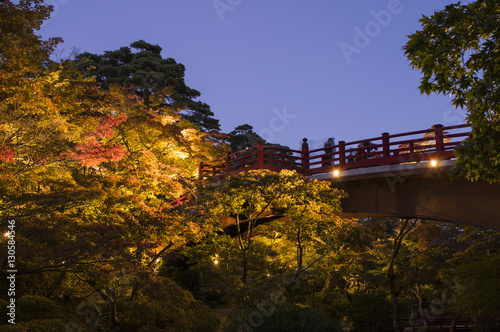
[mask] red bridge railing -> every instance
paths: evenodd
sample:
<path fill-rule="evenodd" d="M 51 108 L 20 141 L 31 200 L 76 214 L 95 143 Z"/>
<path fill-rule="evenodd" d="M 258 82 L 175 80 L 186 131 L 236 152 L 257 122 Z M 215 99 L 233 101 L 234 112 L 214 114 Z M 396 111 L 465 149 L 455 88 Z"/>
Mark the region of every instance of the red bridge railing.
<path fill-rule="evenodd" d="M 336 145 L 310 150 L 306 146 L 301 150 L 285 149 L 262 144 L 234 153 L 228 154 L 222 158 L 206 163 L 199 163 L 199 175 L 200 179 L 211 176 L 222 177 L 233 175 L 243 171 L 259 169 L 266 169 L 278 171 L 284 169 L 292 169 L 305 175 L 310 175 L 329 172 L 336 170 L 344 170 L 421 161 L 454 159 L 454 149 L 470 135 L 470 125 L 464 124 L 445 127 L 441 125 L 436 125 L 428 129 L 392 135 L 385 133 L 378 137 L 349 142 L 339 141 Z"/>

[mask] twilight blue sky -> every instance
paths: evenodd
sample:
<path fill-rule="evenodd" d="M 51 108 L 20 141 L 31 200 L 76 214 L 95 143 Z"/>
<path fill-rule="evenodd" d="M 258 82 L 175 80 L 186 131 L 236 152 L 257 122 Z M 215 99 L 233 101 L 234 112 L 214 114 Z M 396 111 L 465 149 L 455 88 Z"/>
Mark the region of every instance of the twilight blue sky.
<path fill-rule="evenodd" d="M 419 29 L 422 14 L 429 15 L 452 2 L 443 0 L 312 0 L 144 0 L 47 0 L 56 10 L 40 31 L 42 37 L 60 36 L 65 40 L 58 51 L 67 54 L 73 48 L 94 53 L 117 49 L 140 39 L 162 46 L 164 58 L 171 57 L 186 66 L 186 84 L 202 93 L 200 100 L 210 105 L 224 132 L 232 131 L 237 125 L 248 123 L 266 140 L 299 149 L 303 137 L 308 137 L 311 148 L 321 147 L 328 137 L 348 141 L 375 137 L 386 131 L 392 134 L 428 128 L 436 123 L 452 125 L 464 122 L 463 111 L 451 109 L 449 97 L 439 95 L 421 96 L 418 89 L 420 74 L 411 68 L 402 51 L 408 35 Z"/>

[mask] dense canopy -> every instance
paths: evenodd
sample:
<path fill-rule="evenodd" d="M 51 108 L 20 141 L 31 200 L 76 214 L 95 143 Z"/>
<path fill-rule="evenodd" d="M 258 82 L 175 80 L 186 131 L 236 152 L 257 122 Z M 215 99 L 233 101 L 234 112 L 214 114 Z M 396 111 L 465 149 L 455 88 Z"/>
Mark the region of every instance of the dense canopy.
<path fill-rule="evenodd" d="M 375 219 L 350 220 L 341 218 L 343 193 L 329 182 L 309 179 L 293 171 L 254 170 L 227 177 L 197 181 L 198 163 L 223 157 L 231 149 L 241 149 L 262 141 L 250 125 L 239 126 L 225 138 L 218 131 L 218 123 L 207 105 L 195 100 L 200 94 L 184 84 L 184 65 L 161 57 L 162 47 L 141 41 L 101 55 L 85 53 L 74 59 L 55 61 L 51 57 L 60 39 L 42 40 L 36 33 L 52 9 L 39 0 L 4 1 L 0 1 L 0 173 L 1 277 L 8 290 L 0 294 L 1 331 L 342 331 L 397 331 L 399 327 L 425 328 L 442 319 L 454 325 L 462 319 L 485 331 L 498 328 L 500 281 L 500 237 L 498 232 L 453 224 L 417 220 Z M 477 99 L 467 99 L 472 121 L 479 114 L 471 147 L 497 129 L 495 107 L 486 122 L 483 101 L 494 107 L 494 89 Z M 446 8 L 451 12 L 458 10 L 488 12 L 495 1 L 478 1 L 479 7 L 458 5 Z M 495 66 L 482 69 L 482 84 L 495 84 Z M 410 41 L 409 50 L 421 47 Z M 491 157 L 484 165 L 496 166 Z M 495 53 L 497 46 L 484 42 Z"/>

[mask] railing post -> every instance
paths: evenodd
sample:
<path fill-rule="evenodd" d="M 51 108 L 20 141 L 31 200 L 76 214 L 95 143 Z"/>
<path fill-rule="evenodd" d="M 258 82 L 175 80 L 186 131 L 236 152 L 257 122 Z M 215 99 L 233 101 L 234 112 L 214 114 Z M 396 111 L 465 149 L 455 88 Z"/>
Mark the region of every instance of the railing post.
<path fill-rule="evenodd" d="M 382 142 L 383 158 L 388 158 L 390 155 L 389 136 L 389 133 L 385 132 L 383 133 L 382 134 Z"/>
<path fill-rule="evenodd" d="M 345 164 L 345 141 L 339 141 L 339 165 L 341 165 Z"/>
<path fill-rule="evenodd" d="M 302 149 L 301 157 L 303 158 L 301 159 L 302 165 L 302 169 L 305 175 L 308 173 L 309 167 L 309 147 L 307 142 L 307 138 L 303 138 Z"/>
<path fill-rule="evenodd" d="M 443 125 L 441 124 L 437 124 L 433 126 L 434 128 L 434 132 L 436 147 L 436 152 L 439 152 L 437 153 L 444 151 L 443 138 Z"/>
<path fill-rule="evenodd" d="M 258 142 L 257 147 L 257 166 L 256 164 L 257 169 L 263 169 L 264 167 L 264 143 L 262 142 Z"/>
<path fill-rule="evenodd" d="M 230 153 L 228 152 L 226 156 L 226 166 L 225 171 L 228 172 L 229 172 L 230 168 Z"/>
<path fill-rule="evenodd" d="M 203 162 L 200 162 L 199 165 L 198 170 L 199 180 L 202 180 L 202 172 Z"/>

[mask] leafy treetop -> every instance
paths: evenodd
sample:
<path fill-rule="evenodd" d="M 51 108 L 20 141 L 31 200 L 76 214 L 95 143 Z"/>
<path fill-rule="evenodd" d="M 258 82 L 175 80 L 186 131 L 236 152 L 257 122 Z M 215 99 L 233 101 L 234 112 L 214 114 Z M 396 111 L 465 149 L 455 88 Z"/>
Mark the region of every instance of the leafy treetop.
<path fill-rule="evenodd" d="M 148 43 L 142 40 L 131 43 L 129 47 L 125 47 L 112 51 L 106 51 L 102 54 L 93 54 L 86 52 L 78 55 L 76 59 L 79 63 L 80 70 L 90 76 L 96 76 L 102 87 L 107 88 L 113 83 L 117 83 L 127 88 L 131 87 L 136 94 L 142 97 L 149 106 L 151 96 L 155 93 L 162 93 L 164 106 L 168 106 L 187 111 L 183 117 L 207 131 L 220 130 L 219 120 L 213 118 L 213 114 L 208 104 L 194 100 L 200 96 L 200 92 L 187 86 L 185 82 L 185 68 L 183 64 L 178 63 L 172 58 L 163 59 L 161 55 L 162 47 Z"/>
<path fill-rule="evenodd" d="M 472 126 L 472 137 L 457 149 L 459 171 L 472 181 L 482 179 L 492 182 L 500 181 L 500 114 L 500 91 L 499 87 L 500 75 L 500 41 L 500 0 L 478 0 L 465 5 L 460 2 L 446 6 L 444 10 L 436 12 L 431 17 L 425 16 L 421 19 L 422 29 L 410 35 L 409 40 L 404 47 L 404 51 L 413 67 L 421 71 L 422 75 L 419 88 L 422 93 L 429 94 L 433 92 L 451 96 L 453 106 L 467 109 L 467 120 Z"/>

